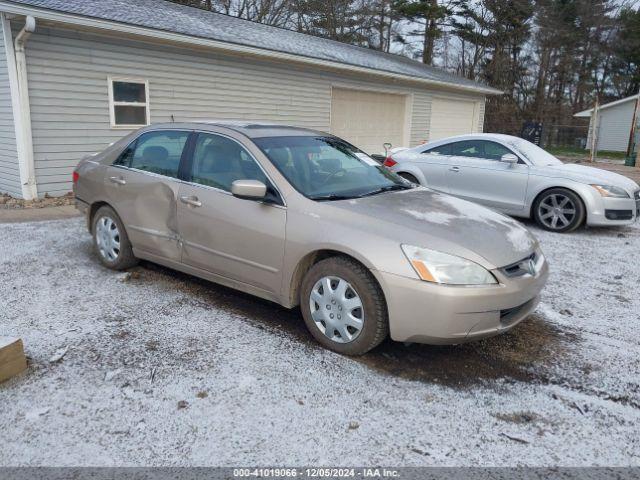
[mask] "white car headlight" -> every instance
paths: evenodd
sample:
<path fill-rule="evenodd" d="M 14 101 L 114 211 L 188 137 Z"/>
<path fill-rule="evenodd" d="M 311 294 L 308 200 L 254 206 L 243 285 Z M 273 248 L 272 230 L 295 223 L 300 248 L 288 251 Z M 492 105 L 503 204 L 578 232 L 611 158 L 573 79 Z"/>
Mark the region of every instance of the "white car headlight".
<path fill-rule="evenodd" d="M 454 285 L 475 285 L 498 284 L 497 280 L 488 270 L 476 263 L 466 259 L 452 255 L 419 247 L 408 245 L 402 245 L 402 250 L 421 279 L 429 282 Z"/>
<path fill-rule="evenodd" d="M 622 188 L 614 186 L 606 185 L 602 185 L 592 184 L 591 186 L 599 192 L 601 196 L 605 197 L 622 198 L 630 198 L 628 192 Z"/>

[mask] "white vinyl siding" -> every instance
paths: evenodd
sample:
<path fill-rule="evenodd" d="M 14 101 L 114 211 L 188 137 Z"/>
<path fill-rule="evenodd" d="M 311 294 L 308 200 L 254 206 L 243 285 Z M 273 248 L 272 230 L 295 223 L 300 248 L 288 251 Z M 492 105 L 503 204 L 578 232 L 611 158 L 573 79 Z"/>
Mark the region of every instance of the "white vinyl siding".
<path fill-rule="evenodd" d="M 635 99 L 611 107 L 600 110 L 598 114 L 598 135 L 597 150 L 602 151 L 606 151 L 627 152 L 629 139 L 634 108 L 636 104 Z M 590 121 L 589 131 L 586 149 L 591 149 L 591 130 L 594 122 Z"/>
<path fill-rule="evenodd" d="M 434 92 L 413 85 L 393 84 L 368 77 L 333 73 L 326 70 L 285 63 L 276 63 L 249 57 L 233 57 L 209 50 L 188 49 L 92 34 L 65 29 L 48 29 L 40 26 L 27 43 L 27 55 L 36 176 L 39 194 L 63 194 L 71 189 L 71 170 L 83 156 L 101 150 L 129 132 L 121 128 L 112 128 L 110 123 L 108 77 L 127 77 L 145 79 L 149 83 L 148 96 L 151 123 L 219 119 L 270 121 L 328 131 L 331 125 L 331 92 L 334 87 L 388 91 L 414 100 L 406 109 L 404 138 L 413 146 L 428 138 L 430 102 Z M 475 94 L 467 97 L 477 102 L 483 96 Z"/>
<path fill-rule="evenodd" d="M 410 147 L 418 146 L 429 141 L 429 137 L 431 118 L 432 97 L 428 93 L 418 92 L 414 94 L 412 114 L 411 125 L 412 125 L 410 141 Z"/>
<path fill-rule="evenodd" d="M 10 89 L 7 66 L 7 53 L 4 44 L 2 26 L 0 21 L 0 193 L 9 193 L 11 196 L 22 196 L 14 123 Z"/>

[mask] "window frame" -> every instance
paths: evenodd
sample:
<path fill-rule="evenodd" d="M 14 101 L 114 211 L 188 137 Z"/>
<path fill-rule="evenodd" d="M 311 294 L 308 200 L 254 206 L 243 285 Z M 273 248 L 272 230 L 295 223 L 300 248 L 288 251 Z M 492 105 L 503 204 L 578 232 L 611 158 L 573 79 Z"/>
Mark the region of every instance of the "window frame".
<path fill-rule="evenodd" d="M 150 98 L 149 81 L 146 79 L 131 77 L 107 76 L 109 104 L 110 126 L 111 129 L 124 129 L 128 130 L 135 129 L 150 125 Z M 114 82 L 131 83 L 145 86 L 145 102 L 122 102 L 114 100 Z M 145 124 L 116 124 L 115 106 L 120 106 L 145 107 Z"/>
<path fill-rule="evenodd" d="M 185 181 L 183 172 L 185 165 L 189 163 L 192 152 L 192 142 L 195 137 L 197 132 L 191 129 L 171 128 L 160 128 L 156 129 L 152 129 L 141 132 L 127 144 L 109 166 L 117 168 L 123 168 L 135 172 L 159 177 L 175 181 Z M 152 171 L 139 169 L 132 166 L 133 157 L 132 156 L 127 164 L 118 163 L 128 149 L 132 148 L 134 156 L 140 139 L 146 134 L 159 133 L 162 132 L 183 132 L 187 134 L 187 138 L 181 154 L 176 177 L 174 177 Z"/>
<path fill-rule="evenodd" d="M 260 162 L 247 146 L 235 138 L 227 134 L 215 131 L 201 130 L 193 130 L 191 144 L 187 144 L 188 150 L 185 150 L 186 154 L 184 161 L 184 166 L 181 162 L 181 167 L 183 167 L 181 181 L 190 185 L 211 190 L 234 197 L 232 192 L 210 185 L 195 182 L 192 177 L 193 166 L 197 142 L 200 135 L 214 135 L 223 137 L 234 142 L 240 146 L 258 166 L 270 184 L 267 184 L 267 189 L 271 186 L 276 192 L 277 201 L 273 202 L 261 202 L 267 205 L 286 209 L 287 205 L 285 199 L 279 187 Z"/>
<path fill-rule="evenodd" d="M 432 154 L 433 150 L 443 147 L 447 147 L 449 150 L 449 152 L 451 152 L 451 146 L 454 143 L 450 142 L 448 143 L 444 143 L 440 145 L 430 147 L 420 152 L 421 155 L 434 155 L 450 157 L 453 155 L 451 153 L 433 153 Z"/>

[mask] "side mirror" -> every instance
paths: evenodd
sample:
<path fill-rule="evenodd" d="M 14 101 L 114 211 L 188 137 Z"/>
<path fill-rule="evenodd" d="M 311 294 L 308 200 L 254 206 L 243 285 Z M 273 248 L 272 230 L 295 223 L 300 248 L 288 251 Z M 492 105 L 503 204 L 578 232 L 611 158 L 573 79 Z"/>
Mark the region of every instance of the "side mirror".
<path fill-rule="evenodd" d="M 515 154 L 509 153 L 508 154 L 504 154 L 500 159 L 500 161 L 506 163 L 510 164 L 514 164 L 518 163 L 518 158 Z"/>
<path fill-rule="evenodd" d="M 253 200 L 261 200 L 265 198 L 267 190 L 267 188 L 265 184 L 257 180 L 237 180 L 232 183 L 231 192 L 234 196 L 242 199 Z"/>

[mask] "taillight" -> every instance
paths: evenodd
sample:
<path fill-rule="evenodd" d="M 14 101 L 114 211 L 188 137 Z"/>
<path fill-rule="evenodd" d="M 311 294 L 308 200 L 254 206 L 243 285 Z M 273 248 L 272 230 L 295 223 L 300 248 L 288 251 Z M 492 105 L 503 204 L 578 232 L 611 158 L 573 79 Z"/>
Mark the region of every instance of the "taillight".
<path fill-rule="evenodd" d="M 78 182 L 79 178 L 79 174 L 78 172 L 74 170 L 72 174 L 73 185 L 74 184 L 76 184 Z"/>
<path fill-rule="evenodd" d="M 390 156 L 388 156 L 383 163 L 384 166 L 389 168 L 394 166 L 398 163 Z"/>

